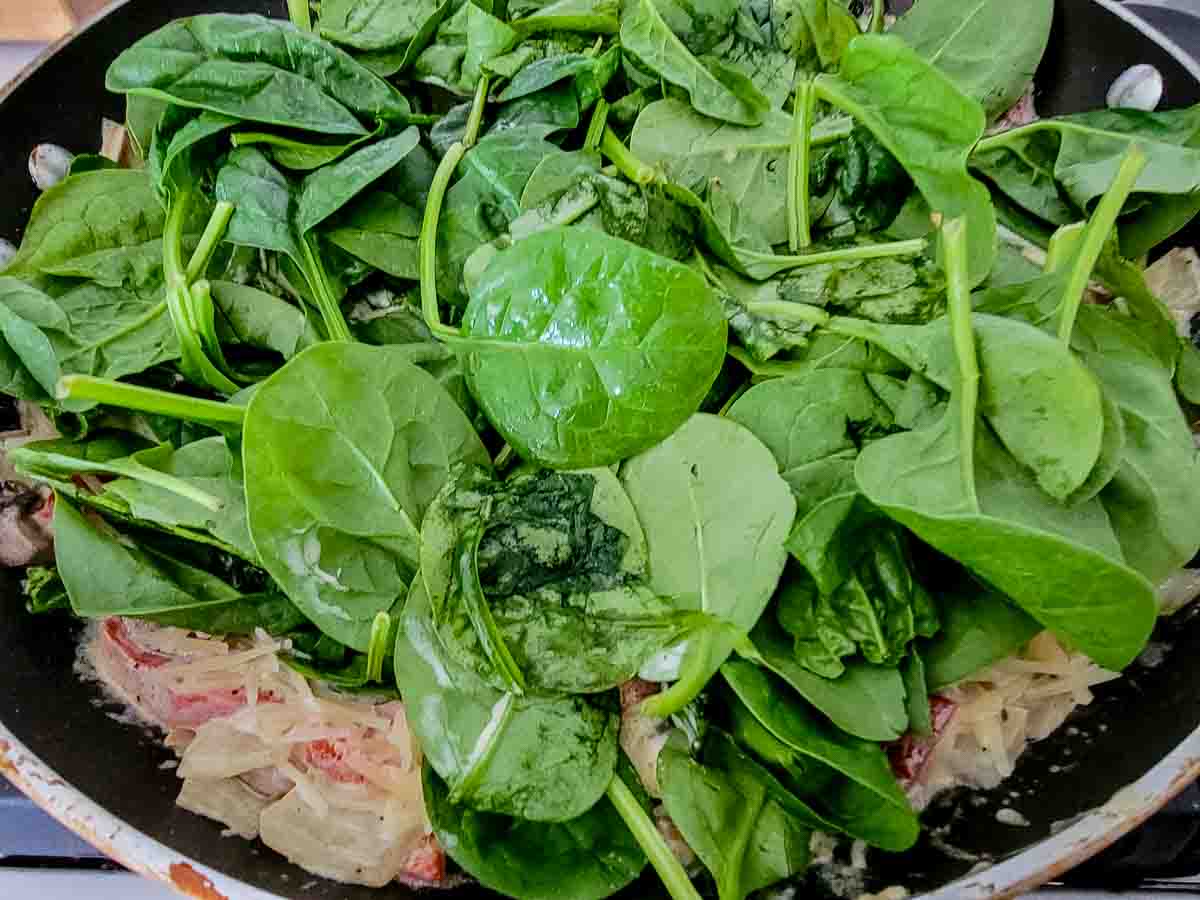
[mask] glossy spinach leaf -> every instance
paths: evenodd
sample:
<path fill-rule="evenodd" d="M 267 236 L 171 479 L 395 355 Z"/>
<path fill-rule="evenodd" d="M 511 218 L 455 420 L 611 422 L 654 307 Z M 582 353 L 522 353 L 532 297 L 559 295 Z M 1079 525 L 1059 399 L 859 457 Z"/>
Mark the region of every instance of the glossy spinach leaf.
<path fill-rule="evenodd" d="M 273 161 L 282 167 L 295 171 L 310 171 L 332 163 L 357 147 L 379 135 L 380 129 L 373 133 L 348 140 L 342 139 L 334 142 L 302 140 L 268 132 L 237 132 L 232 135 L 232 142 L 235 147 L 255 145 L 266 147 Z"/>
<path fill-rule="evenodd" d="M 850 42 L 837 75 L 820 75 L 814 83 L 818 96 L 851 115 L 874 135 L 905 168 L 930 207 L 950 218 L 964 216 L 968 222 L 969 277 L 973 285 L 982 281 L 990 271 L 996 253 L 996 218 L 987 189 L 967 172 L 967 158 L 984 131 L 985 117 L 979 104 L 898 38 L 880 35 L 861 35 Z"/>
<path fill-rule="evenodd" d="M 589 693 L 613 688 L 633 678 L 646 659 L 676 637 L 684 624 L 670 617 L 670 607 L 646 587 L 647 548 L 637 516 L 617 477 L 606 468 L 566 473 L 543 470 L 518 473 L 501 483 L 480 470 L 468 470 L 446 484 L 427 512 L 421 531 L 421 570 L 444 647 L 452 656 L 497 688 L 508 688 L 511 677 L 488 651 L 494 641 L 519 671 L 523 688 L 538 693 Z"/>
<path fill-rule="evenodd" d="M 449 802 L 450 788 L 428 764 L 424 769 L 424 796 L 431 827 L 451 858 L 484 887 L 519 900 L 561 900 L 565 895 L 575 900 L 602 900 L 632 883 L 646 866 L 646 857 L 610 801 L 603 797 L 585 813 L 564 822 L 540 822 L 494 814 Z"/>
<path fill-rule="evenodd" d="M 412 364 L 405 348 L 324 343 L 304 351 L 259 386 L 248 404 L 243 435 L 243 459 L 250 533 L 262 564 L 293 601 L 324 633 L 357 650 L 366 651 L 375 615 L 389 610 L 403 596 L 418 561 L 418 527 L 425 510 L 458 461 L 487 466 L 491 462 L 467 418 L 434 378 Z"/>
<path fill-rule="evenodd" d="M 794 655 L 793 642 L 771 614 L 761 617 L 750 636 L 748 646 L 738 648 L 739 655 L 773 672 L 839 728 L 848 734 L 871 741 L 884 742 L 897 739 L 907 729 L 904 686 L 897 668 L 873 665 L 860 660 L 850 660 L 838 678 L 823 678 L 799 663 Z"/>
<path fill-rule="evenodd" d="M 770 103 L 750 79 L 739 71 L 710 58 L 703 61 L 694 56 L 672 31 L 658 11 L 652 0 L 623 0 L 620 33 L 621 48 L 655 74 L 684 90 L 697 111 L 717 119 L 739 125 L 752 126 L 760 124 L 771 108 Z"/>
<path fill-rule="evenodd" d="M 253 636 L 259 628 L 274 636 L 282 636 L 306 625 L 308 621 L 284 594 L 275 589 L 256 594 L 244 594 L 237 600 L 223 605 L 174 610 L 144 616 L 157 624 L 222 636 L 235 635 Z"/>
<path fill-rule="evenodd" d="M 477 811 L 543 822 L 565 822 L 586 813 L 601 801 L 614 773 L 617 757 L 618 716 L 612 710 L 581 696 L 522 697 L 495 689 L 452 658 L 440 640 L 423 578 L 416 578 L 402 613 L 395 654 L 396 682 L 404 699 L 410 727 L 420 742 L 429 765 L 448 784 L 447 802 Z"/>
<path fill-rule="evenodd" d="M 810 828 L 773 797 L 761 772 L 732 747 L 719 767 L 711 756 L 703 763 L 692 758 L 684 734 L 676 732 L 659 754 L 657 765 L 664 806 L 673 824 L 715 879 L 719 900 L 742 900 L 749 894 L 802 872 L 809 862 Z"/>
<path fill-rule="evenodd" d="M 790 698 L 775 678 L 748 661 L 731 661 L 721 667 L 722 677 L 736 699 L 737 703 L 775 738 L 794 753 L 816 761 L 836 771 L 851 784 L 826 784 L 812 799 L 827 818 L 837 823 L 839 828 L 872 844 L 891 850 L 905 850 L 914 843 L 919 833 L 917 817 L 895 779 L 882 748 L 877 744 L 849 736 L 823 722 L 799 701 Z"/>
<path fill-rule="evenodd" d="M 620 475 L 647 536 L 651 590 L 670 599 L 679 609 L 700 612 L 709 622 L 688 638 L 676 684 L 651 699 L 648 709 L 661 716 L 675 712 L 696 697 L 745 634 L 754 626 L 774 591 L 787 556 L 783 543 L 794 519 L 795 502 L 768 449 L 742 426 L 715 416 L 698 413 L 662 443 L 626 462 Z"/>
<path fill-rule="evenodd" d="M 438 86 L 461 96 L 470 96 L 484 73 L 484 65 L 511 50 L 520 40 L 518 33 L 504 21 L 474 2 L 464 2 L 438 27 L 435 40 L 420 53 L 413 64 L 412 75 L 419 80 Z"/>
<path fill-rule="evenodd" d="M 998 118 L 1015 104 L 1028 85 L 1044 54 L 1049 40 L 1054 7 L 1039 0 L 1021 0 L 1017 3 L 999 4 L 985 0 L 971 0 L 965 3 L 942 0 L 920 0 L 889 29 L 889 33 L 898 36 L 957 84 L 964 93 L 982 104 L 990 120 Z"/>
<path fill-rule="evenodd" d="M 327 240 L 376 269 L 398 278 L 413 280 L 418 278 L 417 238 L 420 230 L 420 210 L 402 200 L 395 194 L 387 190 L 375 189 L 346 207 L 343 212 L 328 222 L 323 234 Z"/>
<path fill-rule="evenodd" d="M 983 669 L 995 662 L 1010 656 L 1042 630 L 1040 624 L 993 589 L 973 580 L 966 580 L 961 584 L 936 596 L 942 626 L 938 635 L 920 645 L 927 685 L 931 692 L 950 685 Z"/>
<path fill-rule="evenodd" d="M 269 293 L 248 285 L 225 281 L 212 281 L 212 296 L 219 317 L 216 324 L 223 341 L 276 352 L 286 360 L 324 339 L 318 325 L 306 312 Z"/>
<path fill-rule="evenodd" d="M 471 391 L 494 426 L 523 457 L 549 467 L 570 468 L 603 465 L 625 459 L 671 434 L 697 409 L 715 378 L 725 355 L 726 325 L 718 302 L 701 279 L 690 269 L 619 240 L 580 230 L 552 228 L 531 236 L 497 255 L 480 280 L 464 316 L 463 335 L 452 342 L 464 358 Z"/>
<path fill-rule="evenodd" d="M 364 134 L 377 120 L 403 122 L 410 116 L 410 105 L 393 87 L 356 62 L 351 56 L 309 33 L 282 22 L 251 15 L 211 14 L 176 20 L 134 43 L 117 57 L 108 70 L 106 85 L 111 92 L 147 95 L 178 105 L 207 110 L 247 120 L 326 134 Z"/>

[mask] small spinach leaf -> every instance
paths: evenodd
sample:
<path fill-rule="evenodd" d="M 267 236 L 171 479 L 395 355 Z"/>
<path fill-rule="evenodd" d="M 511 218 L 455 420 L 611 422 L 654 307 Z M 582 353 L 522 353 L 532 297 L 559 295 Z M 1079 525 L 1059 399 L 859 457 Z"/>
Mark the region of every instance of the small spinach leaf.
<path fill-rule="evenodd" d="M 973 580 L 969 580 L 936 596 L 942 627 L 938 635 L 922 644 L 921 651 L 928 689 L 937 690 L 969 676 L 1004 658 L 1010 656 L 1042 630 L 1040 624 L 993 589 Z"/>

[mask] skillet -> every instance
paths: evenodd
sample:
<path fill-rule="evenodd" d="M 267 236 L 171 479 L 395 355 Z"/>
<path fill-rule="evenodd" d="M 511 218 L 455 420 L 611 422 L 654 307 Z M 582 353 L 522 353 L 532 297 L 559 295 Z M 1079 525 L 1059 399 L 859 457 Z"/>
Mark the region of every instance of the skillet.
<path fill-rule="evenodd" d="M 937 832 L 903 855 L 874 854 L 871 859 L 874 887 L 900 883 L 928 900 L 967 900 L 1011 896 L 1054 877 L 1132 829 L 1200 774 L 1200 615 L 1185 613 L 1161 626 L 1156 638 L 1172 648 L 1159 667 L 1131 666 L 1127 677 L 1098 689 L 1097 701 L 1077 714 L 1071 725 L 1027 752 L 1013 777 L 993 793 L 962 792 L 936 803 L 923 820 Z M 221 837 L 219 826 L 174 806 L 179 781 L 161 765 L 174 757 L 151 733 L 115 721 L 94 687 L 79 680 L 73 670 L 79 625 L 69 618 L 29 617 L 22 608 L 15 574 L 0 572 L 0 651 L 0 771 L 71 828 L 126 865 L 201 899 L 302 897 L 317 900 L 407 900 L 417 893 L 396 885 L 380 890 L 342 885 L 313 877 L 257 844 Z M 104 92 L 104 73 L 110 61 L 132 41 L 174 18 L 206 11 L 255 12 L 286 18 L 283 0 L 123 0 L 41 56 L 0 98 L 0 235 L 17 243 L 37 193 L 26 173 L 26 158 L 33 145 L 47 140 L 79 152 L 96 148 L 101 116 L 123 119 L 123 99 Z M 1055 0 L 1055 21 L 1049 50 L 1036 76 L 1038 111 L 1045 116 L 1102 107 L 1108 84 L 1131 64 L 1150 63 L 1161 71 L 1166 86 L 1161 109 L 1200 103 L 1200 68 L 1166 40 L 1108 0 Z M 1004 825 L 995 816 L 1001 804 L 1012 806 L 1029 826 Z M 476 887 L 445 893 L 454 900 L 491 896 Z M 1193 224 L 1175 243 L 1200 243 L 1200 226 Z M 622 897 L 645 897 L 650 880 L 633 885 Z M 980 861 L 996 863 L 970 876 Z M 892 3 L 897 12 L 910 3 Z"/>

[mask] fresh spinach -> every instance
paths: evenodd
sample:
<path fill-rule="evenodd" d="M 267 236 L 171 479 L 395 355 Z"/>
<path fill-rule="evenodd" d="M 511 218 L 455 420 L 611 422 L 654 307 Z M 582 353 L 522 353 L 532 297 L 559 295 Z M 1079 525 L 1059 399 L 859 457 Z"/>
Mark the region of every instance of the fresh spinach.
<path fill-rule="evenodd" d="M 401 615 L 395 656 L 396 680 L 406 706 L 408 722 L 420 742 L 429 765 L 448 786 L 447 802 L 482 812 L 541 822 L 566 822 L 586 813 L 601 801 L 614 773 L 617 757 L 617 714 L 602 703 L 579 696 L 531 697 L 498 690 L 455 661 L 445 649 L 433 620 L 433 610 L 422 578 L 416 578 Z"/>
<path fill-rule="evenodd" d="M 624 459 L 670 435 L 696 410 L 720 368 L 726 343 L 726 325 L 718 303 L 705 283 L 691 270 L 620 240 L 554 227 L 527 238 L 499 254 L 483 274 L 464 316 L 462 335 L 450 340 L 464 358 L 470 389 L 493 425 L 523 457 L 551 467 L 568 468 L 603 465 Z"/>
<path fill-rule="evenodd" d="M 864 34 L 850 42 L 837 75 L 819 75 L 814 83 L 818 97 L 851 115 L 874 135 L 912 176 L 916 186 L 930 206 L 948 218 L 964 216 L 969 224 L 969 275 L 972 285 L 981 282 L 991 269 L 996 250 L 996 218 L 987 189 L 967 172 L 967 159 L 984 132 L 985 118 L 981 106 L 897 37 Z"/>
<path fill-rule="evenodd" d="M 935 690 L 950 685 L 985 668 L 994 662 L 1012 655 L 1041 630 L 1041 625 L 995 590 L 974 580 L 966 580 L 959 585 L 938 594 L 936 598 L 941 619 L 941 629 L 935 637 L 921 644 L 921 653 L 928 689 Z"/>
<path fill-rule="evenodd" d="M 1028 86 L 1049 42 L 1053 11 L 1052 5 L 1035 0 L 1023 0 L 1010 4 L 998 4 L 984 0 L 971 0 L 967 4 L 943 0 L 919 0 L 888 32 L 899 37 L 957 84 L 964 93 L 982 104 L 990 120 L 995 120 L 1014 105 Z"/>
<path fill-rule="evenodd" d="M 501 484 L 479 470 L 466 471 L 446 485 L 428 510 L 421 530 L 421 570 L 444 645 L 453 656 L 497 687 L 544 692 L 586 693 L 611 689 L 632 678 L 647 659 L 677 635 L 683 626 L 668 615 L 670 607 L 646 588 L 647 549 L 635 511 L 613 472 L 603 468 L 570 473 L 543 471 L 519 472 Z"/>
<path fill-rule="evenodd" d="M 859 660 L 851 660 L 838 678 L 825 678 L 810 671 L 796 660 L 791 640 L 769 613 L 761 617 L 749 637 L 749 644 L 738 649 L 739 655 L 773 672 L 839 728 L 848 734 L 868 740 L 880 742 L 895 740 L 906 730 L 905 690 L 898 670 L 893 667 L 873 665 Z"/>
<path fill-rule="evenodd" d="M 761 123 L 770 109 L 770 103 L 749 78 L 740 72 L 714 59 L 698 60 L 673 33 L 651 0 L 623 0 L 620 21 L 620 38 L 622 49 L 663 79 L 684 89 L 697 112 L 738 125 L 753 126 Z"/>
<path fill-rule="evenodd" d="M 412 113 L 408 102 L 394 88 L 343 52 L 313 35 L 282 22 L 251 15 L 211 14 L 176 20 L 134 43 L 117 57 L 108 70 L 105 87 L 116 93 L 140 94 L 182 106 L 206 110 L 246 120 L 330 135 L 365 134 L 376 121 L 405 122 Z"/>
<path fill-rule="evenodd" d="M 676 683 L 644 704 L 653 715 L 668 716 L 692 701 L 759 618 L 777 584 L 786 558 L 784 541 L 794 519 L 795 503 L 768 449 L 742 426 L 716 416 L 697 414 L 659 445 L 626 462 L 620 475 L 647 536 L 651 590 L 670 599 L 680 609 L 698 612 L 709 620 L 688 638 Z"/>
<path fill-rule="evenodd" d="M 676 732 L 659 754 L 657 766 L 665 810 L 686 841 L 716 879 L 719 900 L 742 900 L 749 894 L 802 872 L 809 862 L 809 841 L 812 830 L 769 794 L 769 788 L 759 770 L 733 749 L 719 767 L 712 758 L 703 763 L 693 759 L 682 733 Z"/>
<path fill-rule="evenodd" d="M 356 650 L 366 651 L 375 615 L 389 611 L 406 590 L 418 562 L 419 524 L 426 509 L 458 461 L 487 466 L 490 461 L 472 426 L 456 403 L 432 377 L 412 364 L 404 347 L 372 347 L 350 344 L 321 344 L 304 351 L 258 386 L 247 406 L 242 445 L 250 534 L 263 566 L 304 613 L 325 633 Z"/>
<path fill-rule="evenodd" d="M 429 764 L 424 769 L 424 797 L 432 828 L 452 859 L 483 886 L 518 900 L 560 900 L 564 895 L 579 900 L 602 900 L 632 883 L 646 866 L 646 856 L 609 800 L 603 797 L 585 813 L 564 822 L 544 822 L 512 818 L 450 802 L 450 789 Z"/>
<path fill-rule="evenodd" d="M 740 707 L 792 753 L 815 761 L 834 770 L 844 778 L 822 787 L 810 800 L 826 817 L 848 833 L 888 850 L 903 850 L 915 843 L 919 830 L 917 817 L 893 776 L 882 748 L 877 744 L 849 736 L 823 722 L 800 701 L 789 698 L 785 689 L 769 674 L 748 661 L 731 661 L 722 666 L 721 675 Z"/>

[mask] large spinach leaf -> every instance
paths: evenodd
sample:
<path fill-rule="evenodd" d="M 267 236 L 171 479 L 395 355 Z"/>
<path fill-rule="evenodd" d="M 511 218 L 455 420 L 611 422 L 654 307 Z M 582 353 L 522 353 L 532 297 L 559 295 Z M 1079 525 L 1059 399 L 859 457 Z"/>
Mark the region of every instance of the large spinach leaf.
<path fill-rule="evenodd" d="M 996 119 L 1013 106 L 1029 84 L 1048 44 L 1054 7 L 1039 0 L 1021 0 L 1015 3 L 996 3 L 989 0 L 974 0 L 964 3 L 953 0 L 919 0 L 888 32 L 902 39 L 956 83 L 964 93 L 981 103 L 990 119 Z"/>
<path fill-rule="evenodd" d="M 495 689 L 448 654 L 434 625 L 433 612 L 423 579 L 416 578 L 402 613 L 395 654 L 396 682 L 404 699 L 409 724 L 420 742 L 428 762 L 449 787 L 447 802 L 480 811 L 542 822 L 564 822 L 584 814 L 601 800 L 613 776 L 617 758 L 617 716 L 613 711 L 580 696 L 522 697 Z"/>
<path fill-rule="evenodd" d="M 326 134 L 364 134 L 379 120 L 403 122 L 411 115 L 409 104 L 393 87 L 340 50 L 313 35 L 282 22 L 251 15 L 211 14 L 176 20 L 141 39 L 120 54 L 107 71 L 106 86 L 110 91 L 158 97 L 177 105 L 202 109 L 243 119 Z"/>
<path fill-rule="evenodd" d="M 623 0 L 620 36 L 622 49 L 660 77 L 684 90 L 697 111 L 714 118 L 740 125 L 752 126 L 760 124 L 771 108 L 770 102 L 747 76 L 715 59 L 700 60 L 696 58 L 671 30 L 651 0 Z"/>
<path fill-rule="evenodd" d="M 463 355 L 472 392 L 493 425 L 523 457 L 551 467 L 570 468 L 608 464 L 628 457 L 671 434 L 697 409 L 719 371 L 724 355 L 727 328 L 719 305 L 705 283 L 692 270 L 617 239 L 577 230 L 554 227 L 526 239 L 497 255 L 478 284 L 464 317 L 462 337 L 452 341 Z"/>
<path fill-rule="evenodd" d="M 787 556 L 783 543 L 794 519 L 795 503 L 768 449 L 742 426 L 715 416 L 698 413 L 662 443 L 625 463 L 620 475 L 645 531 L 649 550 L 650 587 L 659 595 L 670 598 L 679 609 L 700 612 L 709 620 L 688 639 L 676 684 L 649 700 L 647 709 L 661 716 L 677 711 L 697 696 L 740 639 L 754 626 L 774 591 Z"/>
<path fill-rule="evenodd" d="M 802 872 L 808 864 L 811 829 L 772 796 L 762 772 L 733 747 L 719 766 L 711 755 L 702 763 L 692 758 L 682 733 L 676 732 L 659 754 L 657 768 L 665 808 L 670 819 L 715 878 L 719 900 L 742 900 L 749 894 Z"/>
<path fill-rule="evenodd" d="M 247 408 L 243 437 L 243 459 L 250 533 L 263 565 L 296 604 L 327 634 L 354 649 L 365 651 L 376 614 L 389 611 L 405 591 L 418 561 L 418 528 L 424 512 L 458 461 L 486 465 L 491 462 L 465 414 L 434 378 L 412 364 L 405 348 L 323 343 L 301 353 L 257 388 Z"/>
<path fill-rule="evenodd" d="M 855 117 L 893 154 L 911 177 L 930 207 L 949 217 L 965 216 L 969 224 L 969 276 L 974 285 L 982 281 L 990 270 L 996 253 L 996 218 L 987 189 L 967 172 L 967 158 L 984 131 L 985 117 L 979 104 L 898 38 L 880 35 L 861 35 L 850 42 L 837 75 L 819 75 L 814 84 L 819 97 Z"/>
<path fill-rule="evenodd" d="M 882 748 L 877 744 L 849 736 L 823 722 L 799 701 L 792 698 L 773 676 L 747 661 L 731 661 L 722 666 L 721 675 L 733 694 L 735 713 L 747 714 L 793 754 L 834 770 L 844 777 L 821 784 L 813 780 L 814 795 L 806 798 L 826 818 L 848 833 L 888 850 L 905 850 L 914 843 L 919 833 L 917 817 L 894 777 Z"/>
<path fill-rule="evenodd" d="M 601 900 L 628 886 L 644 868 L 647 858 L 609 799 L 602 798 L 584 814 L 566 821 L 549 823 L 512 818 L 450 803 L 448 785 L 427 765 L 424 771 L 424 798 L 431 826 L 452 859 L 483 886 L 518 900 L 561 900 L 565 895 L 575 900 Z"/>
<path fill-rule="evenodd" d="M 427 512 L 421 531 L 421 569 L 444 645 L 450 653 L 496 687 L 511 688 L 513 675 L 488 652 L 493 648 L 514 664 L 521 688 L 539 692 L 583 693 L 611 689 L 633 677 L 647 658 L 675 637 L 680 627 L 668 617 L 669 607 L 646 587 L 647 548 L 636 513 L 615 475 L 604 468 L 570 473 L 543 471 L 521 472 L 500 483 L 481 470 L 469 470 L 447 484 Z"/>

